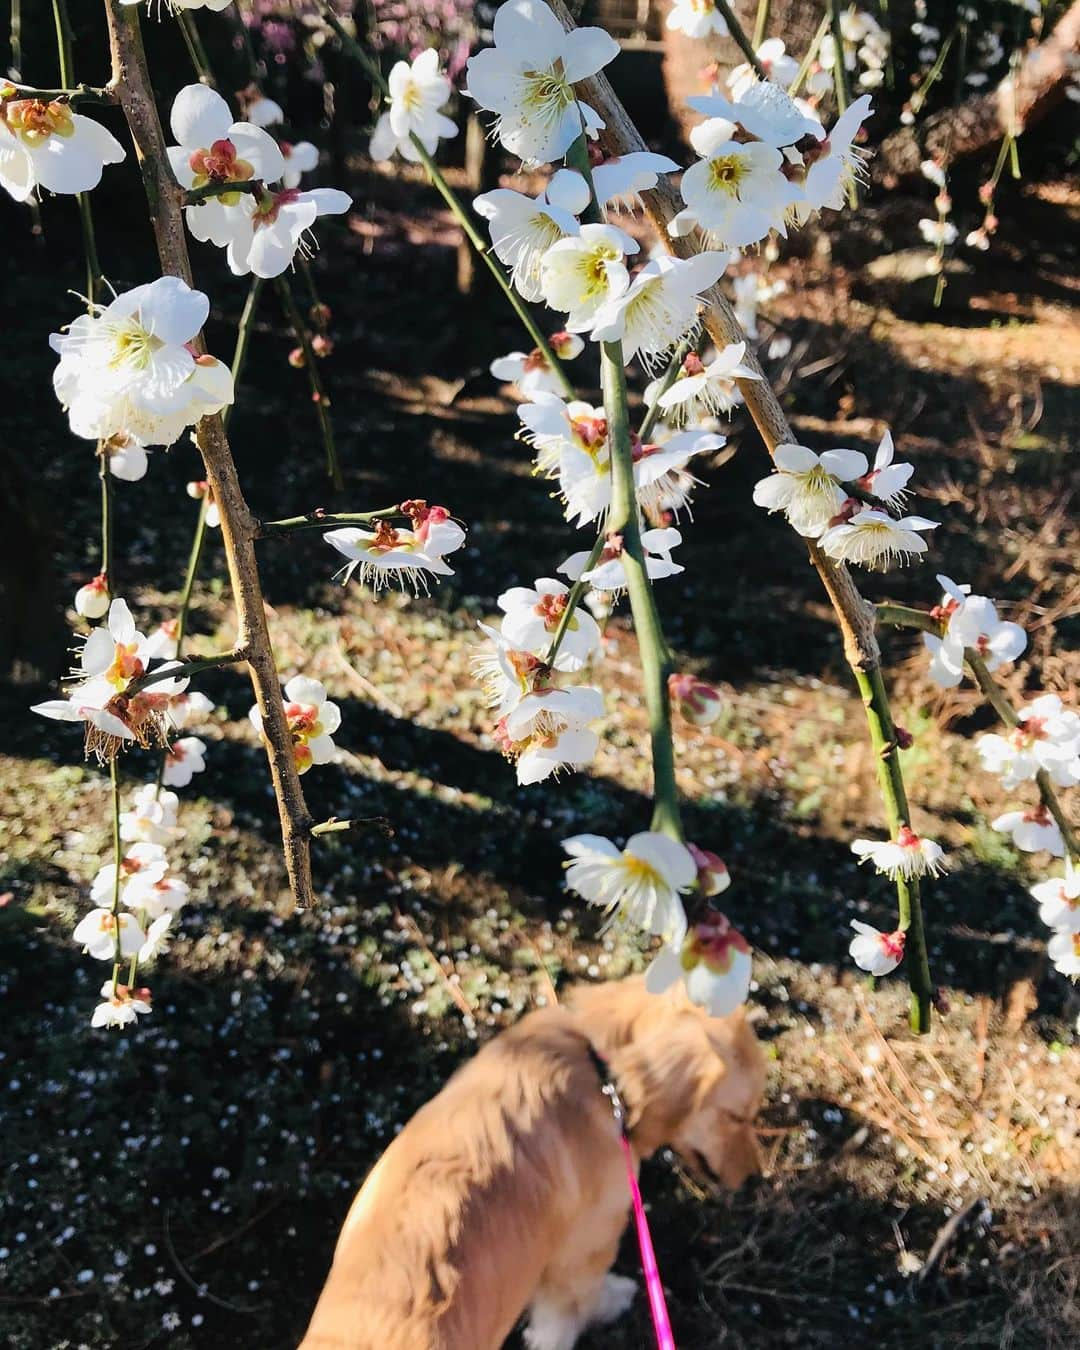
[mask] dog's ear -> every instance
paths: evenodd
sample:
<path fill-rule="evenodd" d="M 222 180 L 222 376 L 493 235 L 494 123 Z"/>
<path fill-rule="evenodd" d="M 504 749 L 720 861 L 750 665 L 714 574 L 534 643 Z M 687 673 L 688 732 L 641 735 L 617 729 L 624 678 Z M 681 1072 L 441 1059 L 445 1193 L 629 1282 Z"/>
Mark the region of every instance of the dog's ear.
<path fill-rule="evenodd" d="M 638 1034 L 612 1056 L 612 1070 L 624 1096 L 638 1151 L 646 1155 L 670 1140 L 687 1118 L 695 1113 L 727 1072 L 723 1059 L 719 1057 L 707 1034 L 706 1023 L 699 1010 L 654 998 L 653 1016 L 638 1026 Z"/>

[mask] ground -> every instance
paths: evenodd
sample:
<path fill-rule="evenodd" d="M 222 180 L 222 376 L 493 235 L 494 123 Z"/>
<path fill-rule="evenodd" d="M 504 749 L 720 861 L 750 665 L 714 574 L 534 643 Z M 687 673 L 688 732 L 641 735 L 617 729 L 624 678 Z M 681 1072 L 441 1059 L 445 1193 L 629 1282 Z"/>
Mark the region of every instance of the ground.
<path fill-rule="evenodd" d="M 3 694 L 0 986 L 5 999 L 0 1336 L 14 1350 L 83 1346 L 292 1347 L 305 1327 L 352 1193 L 397 1128 L 478 1043 L 573 980 L 608 978 L 642 966 L 638 943 L 608 934 L 561 889 L 558 841 L 573 828 L 623 836 L 646 823 L 649 772 L 634 640 L 622 616 L 611 625 L 600 675 L 610 711 L 594 770 L 553 787 L 518 789 L 487 734 L 487 715 L 469 672 L 476 627 L 503 588 L 544 573 L 577 545 L 514 435 L 513 401 L 485 373 L 488 360 L 520 342 L 492 296 L 456 297 L 451 225 L 419 187 L 356 167 L 352 187 L 361 207 L 348 234 L 327 228 L 315 275 L 335 310 L 336 353 L 326 365 L 347 490 L 328 491 L 304 377 L 284 362 L 289 343 L 268 293 L 232 431 L 241 475 L 257 514 L 276 516 L 323 505 L 362 510 L 417 495 L 446 504 L 471 527 L 455 577 L 421 600 L 333 585 L 334 558 L 313 533 L 261 545 L 279 668 L 322 678 L 343 708 L 340 762 L 305 778 L 313 813 L 357 822 L 316 848 L 317 909 L 290 913 L 263 759 L 245 719 L 250 696 L 239 674 L 210 674 L 202 686 L 216 701 L 208 769 L 184 795 L 184 862 L 195 893 L 178 940 L 153 976 L 155 1015 L 126 1036 L 89 1030 L 101 969 L 73 949 L 69 929 L 108 846 L 108 786 L 67 727 L 31 720 L 25 689 Z M 870 753 L 829 612 L 798 540 L 749 502 L 767 463 L 752 428 L 738 416 L 686 529 L 685 576 L 664 585 L 664 617 L 681 658 L 722 685 L 728 711 L 709 733 L 678 729 L 679 774 L 694 838 L 725 856 L 735 879 L 725 906 L 756 949 L 754 1004 L 772 1067 L 762 1125 L 767 1174 L 743 1194 L 705 1194 L 667 1157 L 646 1164 L 642 1179 L 680 1347 L 986 1346 L 1069 1347 L 1080 1339 L 1076 997 L 1048 965 L 1028 886 L 1040 873 L 986 825 L 1007 800 L 977 765 L 970 734 L 991 724 L 968 687 L 943 696 L 929 684 L 919 641 L 882 634 L 899 718 L 916 737 L 905 763 L 918 826 L 947 845 L 953 866 L 926 894 L 932 965 L 949 1009 L 922 1041 L 907 1033 L 899 977 L 869 988 L 845 958 L 851 917 L 889 922 L 889 886 L 854 867 L 848 840 L 881 829 Z M 1075 193 L 1030 183 L 1002 203 L 1003 238 L 929 310 L 912 287 L 871 281 L 864 268 L 886 240 L 912 240 L 925 204 L 896 194 L 777 268 L 789 287 L 770 310 L 794 344 L 773 370 L 801 438 L 871 450 L 886 425 L 916 467 L 924 512 L 940 520 L 931 563 L 876 583 L 876 597 L 933 604 L 938 569 L 993 595 L 1032 632 L 1029 656 L 1008 677 L 1009 690 L 1075 688 L 1076 528 L 1068 452 L 1080 374 L 1069 234 L 1080 214 Z M 45 335 L 76 312 L 63 287 L 32 282 L 44 263 L 69 286 L 82 284 L 74 237 L 57 209 L 43 250 L 12 229 L 3 268 L 26 318 L 0 331 L 0 358 L 29 396 L 7 403 L 8 434 L 52 517 L 61 597 L 94 568 L 96 524 L 92 462 L 50 403 Z M 182 485 L 198 471 L 194 450 L 180 445 L 118 494 L 121 589 L 150 617 L 174 610 L 194 516 Z M 244 292 L 206 249 L 194 264 L 215 298 L 210 349 L 227 357 Z M 135 197 L 105 253 L 118 289 L 150 275 Z M 198 595 L 194 649 L 228 642 L 229 599 L 217 579 Z M 617 1349 L 652 1343 L 643 1298 L 626 1321 L 588 1343 Z M 151 774 L 146 756 L 123 762 L 125 786 Z M 638 1274 L 631 1237 L 617 1268 Z M 216 543 L 206 575 L 221 577 Z"/>

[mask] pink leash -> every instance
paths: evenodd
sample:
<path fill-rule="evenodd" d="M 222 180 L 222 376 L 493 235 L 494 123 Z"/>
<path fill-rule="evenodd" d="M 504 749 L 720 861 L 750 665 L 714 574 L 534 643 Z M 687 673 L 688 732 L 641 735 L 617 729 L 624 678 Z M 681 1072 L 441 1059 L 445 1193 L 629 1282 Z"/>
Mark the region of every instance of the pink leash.
<path fill-rule="evenodd" d="M 642 1196 L 635 1171 L 624 1107 L 616 1086 L 610 1076 L 606 1063 L 590 1044 L 588 1048 L 601 1080 L 603 1093 L 608 1097 L 619 1130 L 620 1142 L 624 1156 L 644 1277 L 658 1350 L 676 1350 L 675 1343 Z"/>

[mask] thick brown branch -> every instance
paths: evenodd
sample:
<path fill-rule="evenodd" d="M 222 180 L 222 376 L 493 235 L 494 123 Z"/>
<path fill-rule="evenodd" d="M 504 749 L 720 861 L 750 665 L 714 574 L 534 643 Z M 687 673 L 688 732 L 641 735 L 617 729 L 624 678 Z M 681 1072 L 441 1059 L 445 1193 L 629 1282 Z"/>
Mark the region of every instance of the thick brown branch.
<path fill-rule="evenodd" d="M 951 162 L 989 148 L 1011 132 L 1018 135 L 1034 125 L 1063 102 L 1073 70 L 1070 60 L 1080 47 L 1080 0 L 1075 0 L 1044 41 L 1030 49 L 1020 62 L 1015 80 L 1011 71 L 995 88 L 972 95 L 957 106 L 945 108 L 915 126 L 902 128 L 885 139 L 875 157 L 872 173 L 878 182 L 918 175 L 922 161 L 932 157 Z"/>
<path fill-rule="evenodd" d="M 213 496 L 221 515 L 221 532 L 237 614 L 236 648 L 246 652 L 249 674 L 261 715 L 273 786 L 278 805 L 286 866 L 295 901 L 304 908 L 315 902 L 310 869 L 310 817 L 299 780 L 265 613 L 254 547 L 257 525 L 243 496 L 220 414 L 202 419 L 197 428 L 197 440 Z M 182 212 L 186 195 L 171 174 L 144 53 L 137 7 L 121 5 L 120 0 L 106 0 L 113 81 L 134 141 L 147 195 L 162 271 L 192 283 Z"/>

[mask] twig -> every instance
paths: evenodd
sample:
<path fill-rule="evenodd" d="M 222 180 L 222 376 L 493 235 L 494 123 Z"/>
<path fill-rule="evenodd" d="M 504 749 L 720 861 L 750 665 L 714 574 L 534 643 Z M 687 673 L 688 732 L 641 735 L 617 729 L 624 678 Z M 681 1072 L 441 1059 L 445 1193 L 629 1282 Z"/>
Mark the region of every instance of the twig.
<path fill-rule="evenodd" d="M 193 206 L 212 198 L 216 198 L 231 194 L 246 194 L 258 197 L 265 191 L 263 180 L 253 178 L 244 180 L 221 182 L 211 182 L 199 187 L 186 190 L 184 200 L 185 206 Z"/>
<path fill-rule="evenodd" d="M 333 427 L 329 412 L 330 400 L 325 391 L 318 368 L 318 361 L 307 328 L 296 304 L 288 278 L 283 273 L 274 280 L 286 319 L 302 349 L 305 366 L 316 410 L 326 457 L 326 470 L 335 488 L 340 489 L 344 486 L 340 465 L 336 451 Z"/>
<path fill-rule="evenodd" d="M 326 529 L 344 525 L 368 524 L 383 519 L 403 514 L 400 507 L 397 505 L 368 512 L 336 513 L 327 512 L 324 508 L 317 508 L 308 514 L 266 522 L 255 522 L 254 538 L 265 538 L 283 534 L 311 529 Z"/>
<path fill-rule="evenodd" d="M 246 653 L 250 678 L 262 719 L 263 733 L 280 820 L 285 863 L 292 893 L 299 906 L 310 906 L 315 898 L 310 869 L 310 818 L 299 779 L 270 640 L 254 547 L 256 524 L 243 495 L 220 415 L 203 418 L 197 427 L 197 440 L 209 483 L 221 516 L 221 532 L 237 614 L 237 648 Z M 113 78 L 137 150 L 162 270 L 191 284 L 192 277 L 182 219 L 183 191 L 172 178 L 143 49 L 138 10 L 115 0 L 106 0 Z"/>

